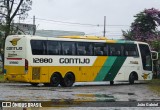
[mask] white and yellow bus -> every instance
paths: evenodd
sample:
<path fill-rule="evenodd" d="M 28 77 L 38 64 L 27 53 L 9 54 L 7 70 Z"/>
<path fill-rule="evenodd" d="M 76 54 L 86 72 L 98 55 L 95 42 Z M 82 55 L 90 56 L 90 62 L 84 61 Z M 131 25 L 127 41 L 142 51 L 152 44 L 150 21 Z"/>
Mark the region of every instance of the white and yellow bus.
<path fill-rule="evenodd" d="M 47 86 L 52 86 L 56 87 L 60 84 L 61 86 L 68 87 L 72 86 L 76 82 L 81 82 L 104 81 L 110 81 L 110 84 L 112 84 L 116 81 L 129 81 L 130 84 L 133 84 L 135 80 L 152 80 L 152 72 L 153 68 L 151 51 L 149 46 L 147 43 L 134 41 L 116 40 L 110 40 L 102 37 L 72 36 L 66 36 L 58 38 L 46 37 L 35 36 L 27 35 L 12 35 L 7 37 L 5 44 L 5 58 L 4 67 L 5 79 L 11 81 L 28 82 L 35 86 L 40 83 L 42 83 Z"/>

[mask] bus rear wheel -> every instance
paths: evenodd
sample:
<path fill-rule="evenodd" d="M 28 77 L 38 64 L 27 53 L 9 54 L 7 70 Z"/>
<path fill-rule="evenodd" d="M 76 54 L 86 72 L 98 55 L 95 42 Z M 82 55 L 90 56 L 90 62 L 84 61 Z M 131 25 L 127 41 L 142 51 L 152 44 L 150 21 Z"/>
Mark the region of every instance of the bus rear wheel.
<path fill-rule="evenodd" d="M 134 73 L 131 73 L 129 77 L 129 82 L 130 84 L 134 84 L 135 78 Z"/>
<path fill-rule="evenodd" d="M 60 83 L 61 86 L 64 87 L 70 87 L 74 84 L 75 80 L 75 77 L 73 73 L 69 72 L 67 73 L 66 74 L 63 79 Z"/>
<path fill-rule="evenodd" d="M 56 87 L 60 84 L 61 78 L 60 74 L 59 73 L 56 73 L 52 74 L 52 75 L 50 79 L 50 86 Z"/>

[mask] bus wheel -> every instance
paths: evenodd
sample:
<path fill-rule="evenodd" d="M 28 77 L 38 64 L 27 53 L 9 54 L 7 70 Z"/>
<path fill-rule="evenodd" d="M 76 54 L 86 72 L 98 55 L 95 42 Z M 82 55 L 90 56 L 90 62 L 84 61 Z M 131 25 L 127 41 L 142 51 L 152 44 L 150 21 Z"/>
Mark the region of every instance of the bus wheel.
<path fill-rule="evenodd" d="M 135 76 L 134 78 L 134 73 L 131 73 L 129 77 L 129 82 L 130 84 L 134 84 Z"/>
<path fill-rule="evenodd" d="M 30 83 L 31 85 L 36 87 L 39 83 Z"/>
<path fill-rule="evenodd" d="M 110 81 L 110 85 L 113 85 L 114 83 L 114 81 Z"/>
<path fill-rule="evenodd" d="M 62 87 L 66 87 L 65 82 L 64 84 L 64 79 L 62 79 L 60 83 L 60 84 Z"/>
<path fill-rule="evenodd" d="M 60 83 L 63 85 L 60 85 L 66 87 L 70 87 L 74 84 L 75 80 L 75 77 L 73 73 L 69 72 L 67 73 L 66 74 L 64 77 L 63 81 Z"/>
<path fill-rule="evenodd" d="M 56 87 L 60 84 L 61 78 L 60 74 L 59 73 L 56 73 L 52 74 L 52 75 L 50 79 L 50 85 L 54 87 Z"/>

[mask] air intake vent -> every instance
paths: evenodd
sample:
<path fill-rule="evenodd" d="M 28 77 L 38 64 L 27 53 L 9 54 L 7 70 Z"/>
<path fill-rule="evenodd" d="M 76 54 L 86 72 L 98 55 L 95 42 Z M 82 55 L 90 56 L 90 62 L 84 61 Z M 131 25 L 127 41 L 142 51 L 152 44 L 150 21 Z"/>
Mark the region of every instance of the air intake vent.
<path fill-rule="evenodd" d="M 40 68 L 39 67 L 36 67 L 32 68 L 32 80 L 40 80 Z"/>

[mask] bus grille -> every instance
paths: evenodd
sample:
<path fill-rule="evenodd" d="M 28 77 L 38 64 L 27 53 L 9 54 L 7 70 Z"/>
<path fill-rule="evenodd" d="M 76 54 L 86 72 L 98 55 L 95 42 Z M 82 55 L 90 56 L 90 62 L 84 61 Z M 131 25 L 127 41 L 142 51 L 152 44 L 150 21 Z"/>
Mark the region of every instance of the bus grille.
<path fill-rule="evenodd" d="M 40 68 L 38 67 L 34 67 L 32 70 L 32 80 L 40 80 Z"/>

